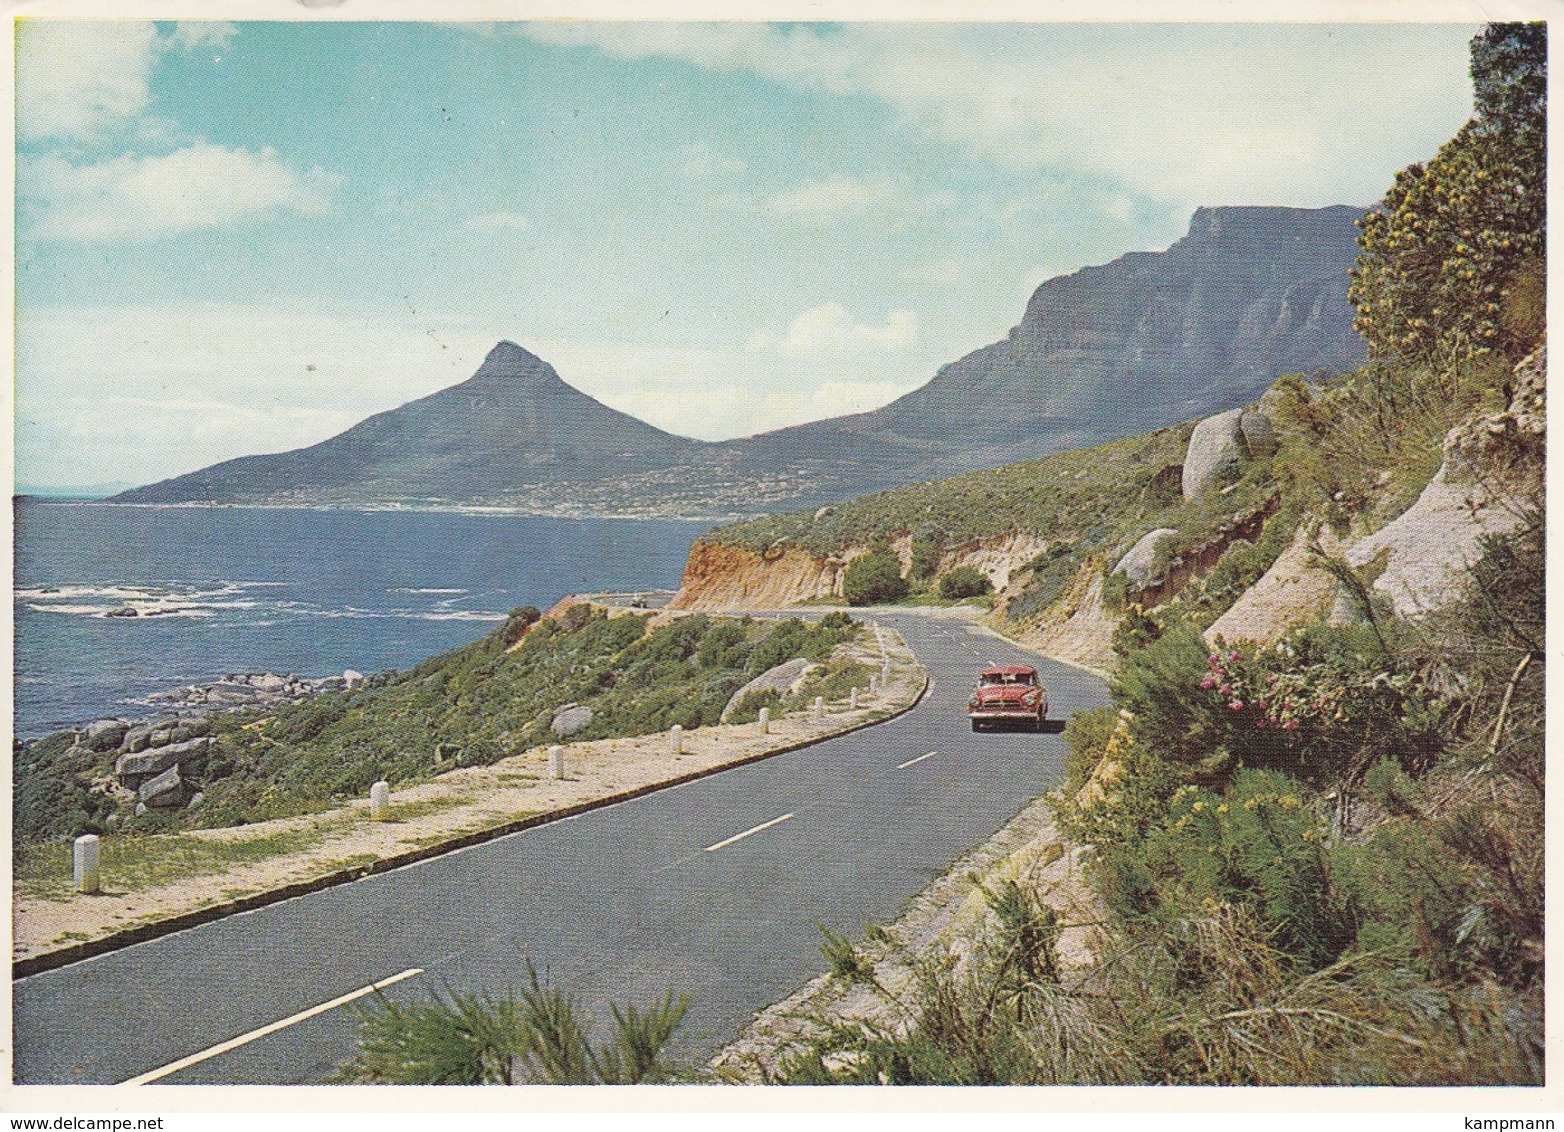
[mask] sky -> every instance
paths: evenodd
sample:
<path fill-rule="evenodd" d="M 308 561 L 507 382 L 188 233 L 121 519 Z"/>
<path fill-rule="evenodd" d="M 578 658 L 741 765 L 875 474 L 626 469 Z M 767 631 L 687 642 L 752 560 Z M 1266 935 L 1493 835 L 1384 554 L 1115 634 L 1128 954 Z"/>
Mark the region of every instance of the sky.
<path fill-rule="evenodd" d="M 78 491 L 153 481 L 239 455 L 311 445 L 370 415 L 466 379 L 501 338 L 533 349 L 577 389 L 674 433 L 716 440 L 879 406 L 928 381 L 939 367 L 1007 334 L 1042 280 L 1178 240 L 1199 205 L 1372 206 L 1401 166 L 1429 157 L 1470 116 L 1469 25 L 791 24 L 152 22 L 21 20 L 17 30 L 16 477 L 19 490 Z"/>

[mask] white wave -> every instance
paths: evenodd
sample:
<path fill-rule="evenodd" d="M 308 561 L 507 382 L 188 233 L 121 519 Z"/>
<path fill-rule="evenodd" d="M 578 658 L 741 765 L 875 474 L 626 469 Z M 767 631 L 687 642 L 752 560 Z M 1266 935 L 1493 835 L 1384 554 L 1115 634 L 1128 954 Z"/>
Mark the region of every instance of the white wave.
<path fill-rule="evenodd" d="M 387 590 L 388 593 L 419 595 L 461 595 L 469 593 L 469 590 L 461 588 L 418 588 L 398 587 Z"/>

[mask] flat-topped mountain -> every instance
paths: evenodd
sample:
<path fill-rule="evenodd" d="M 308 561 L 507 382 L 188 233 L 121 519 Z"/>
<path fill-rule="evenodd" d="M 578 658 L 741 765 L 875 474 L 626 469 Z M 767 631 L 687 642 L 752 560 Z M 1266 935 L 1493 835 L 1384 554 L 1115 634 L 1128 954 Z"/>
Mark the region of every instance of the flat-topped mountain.
<path fill-rule="evenodd" d="M 1006 338 L 945 366 L 925 385 L 876 411 L 812 423 L 757 438 L 755 447 L 776 451 L 798 445 L 852 455 L 868 464 L 918 462 L 928 478 L 956 469 L 986 467 L 1082 447 L 1195 418 L 1251 400 L 1284 372 L 1343 371 L 1360 364 L 1367 350 L 1353 329 L 1346 276 L 1357 254 L 1355 220 L 1364 210 L 1340 206 L 1315 210 L 1261 207 L 1199 209 L 1186 235 L 1164 252 L 1140 252 L 1044 282 L 1033 293 L 1022 320 Z"/>
<path fill-rule="evenodd" d="M 1347 272 L 1356 258 L 1356 208 L 1338 206 L 1314 210 L 1264 207 L 1200 208 L 1187 234 L 1164 252 L 1139 252 L 1042 283 L 1008 337 L 941 368 L 927 384 L 881 409 L 714 444 L 677 437 L 607 407 L 566 384 L 547 363 L 509 342 L 501 342 L 469 381 L 374 417 L 325 442 L 292 452 L 242 458 L 114 497 L 123 503 L 230 502 L 346 505 L 483 504 L 542 511 L 711 515 L 831 501 L 869 491 L 1093 445 L 1243 404 L 1285 372 L 1342 371 L 1361 362 L 1366 348 L 1353 331 Z"/>

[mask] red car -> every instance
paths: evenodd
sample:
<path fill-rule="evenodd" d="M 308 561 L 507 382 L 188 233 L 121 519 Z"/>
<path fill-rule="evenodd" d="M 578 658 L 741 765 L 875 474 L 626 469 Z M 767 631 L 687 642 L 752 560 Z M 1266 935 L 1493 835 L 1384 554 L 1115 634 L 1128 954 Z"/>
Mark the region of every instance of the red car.
<path fill-rule="evenodd" d="M 1047 692 L 1035 668 L 1019 665 L 989 667 L 981 673 L 979 684 L 968 703 L 967 712 L 974 733 L 1001 724 L 1022 724 L 1035 731 L 1042 731 L 1048 710 Z"/>

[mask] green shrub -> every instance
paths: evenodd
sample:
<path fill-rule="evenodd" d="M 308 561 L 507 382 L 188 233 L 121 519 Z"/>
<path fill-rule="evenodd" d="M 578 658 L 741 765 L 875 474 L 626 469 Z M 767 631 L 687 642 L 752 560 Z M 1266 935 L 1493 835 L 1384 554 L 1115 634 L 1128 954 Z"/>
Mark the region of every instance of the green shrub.
<path fill-rule="evenodd" d="M 861 556 L 850 562 L 844 571 L 842 585 L 844 598 L 850 605 L 859 606 L 895 602 L 905 597 L 909 591 L 908 584 L 901 574 L 899 561 L 893 553 L 882 551 Z"/>
<path fill-rule="evenodd" d="M 774 688 L 754 689 L 741 696 L 733 711 L 729 716 L 728 721 L 737 724 L 757 721 L 761 708 L 771 708 L 774 715 L 780 708 L 783 700 L 781 692 Z"/>
<path fill-rule="evenodd" d="M 1066 775 L 1064 792 L 1072 794 L 1085 785 L 1100 762 L 1107 748 L 1109 739 L 1118 723 L 1117 713 L 1113 707 L 1106 705 L 1074 712 L 1067 721 L 1063 735 L 1066 748 L 1064 763 Z"/>
<path fill-rule="evenodd" d="M 940 596 L 948 600 L 958 600 L 980 596 L 992 592 L 993 588 L 991 581 L 983 572 L 972 566 L 961 566 L 950 571 L 940 577 L 938 587 Z"/>

